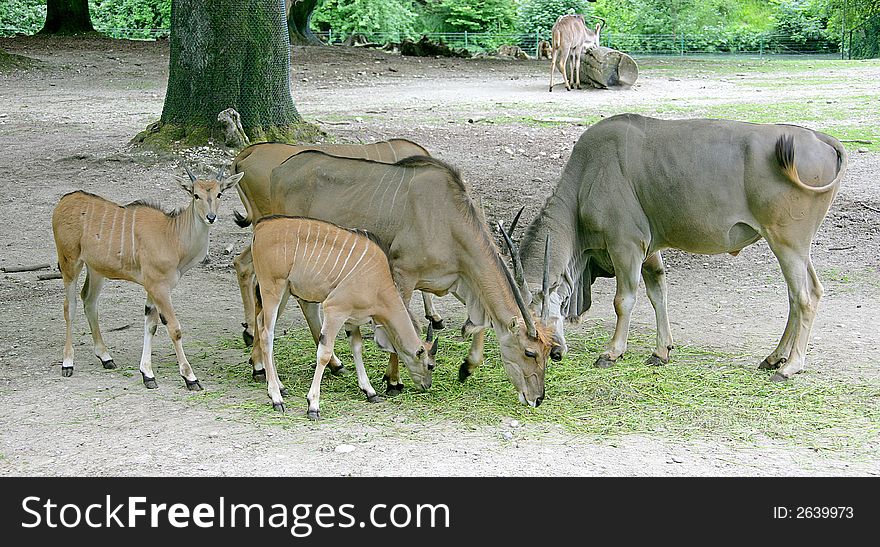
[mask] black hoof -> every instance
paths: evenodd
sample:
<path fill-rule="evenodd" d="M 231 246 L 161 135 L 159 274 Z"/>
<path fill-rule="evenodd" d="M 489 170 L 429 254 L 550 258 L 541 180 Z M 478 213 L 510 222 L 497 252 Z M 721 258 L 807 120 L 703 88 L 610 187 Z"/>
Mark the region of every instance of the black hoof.
<path fill-rule="evenodd" d="M 593 366 L 596 368 L 608 368 L 612 367 L 615 363 L 615 361 L 608 358 L 604 356 L 600 356 L 594 363 Z"/>
<path fill-rule="evenodd" d="M 74 368 L 72 366 L 70 367 L 62 367 L 61 372 L 62 377 L 72 377 Z"/>
<path fill-rule="evenodd" d="M 777 372 L 771 376 L 770 381 L 776 383 L 780 382 L 784 382 L 788 380 L 789 379 L 781 374 L 782 373 Z"/>
<path fill-rule="evenodd" d="M 467 378 L 472 374 L 468 366 L 467 362 L 463 362 L 459 369 L 458 379 L 461 383 L 465 382 Z"/>
<path fill-rule="evenodd" d="M 318 410 L 308 410 L 307 412 L 307 416 L 310 420 L 314 421 L 318 421 L 320 418 L 320 414 Z"/>
<path fill-rule="evenodd" d="M 254 340 L 254 336 L 250 334 L 247 330 L 242 331 L 242 336 L 245 346 L 248 347 L 252 347 L 253 345 Z"/>
<path fill-rule="evenodd" d="M 104 369 L 108 369 L 108 370 L 112 369 L 116 369 L 117 367 L 115 363 L 111 358 L 110 360 L 104 361 L 102 360 L 101 362 Z"/>
<path fill-rule="evenodd" d="M 772 364 L 765 358 L 758 366 L 759 369 L 764 370 L 775 370 L 779 368 L 784 362 L 784 360 L 780 360 L 778 363 Z"/>
<path fill-rule="evenodd" d="M 289 394 L 288 390 L 284 387 L 280 388 L 280 395 L 283 397 L 287 397 Z"/>
<path fill-rule="evenodd" d="M 255 382 L 264 383 L 267 381 L 266 372 L 264 368 L 260 370 L 252 370 L 252 378 Z"/>
<path fill-rule="evenodd" d="M 436 321 L 433 319 L 429 317 L 428 319 L 430 320 L 432 328 L 435 330 L 441 330 L 445 328 L 445 325 L 443 319 L 438 320 Z"/>
<path fill-rule="evenodd" d="M 371 396 L 367 396 L 367 398 L 368 402 L 373 403 L 380 403 L 385 402 L 383 398 L 376 394 L 375 394 Z"/>
<path fill-rule="evenodd" d="M 658 356 L 652 354 L 646 361 L 646 365 L 651 366 L 662 366 L 668 364 L 668 359 L 663 359 Z"/>
<path fill-rule="evenodd" d="M 190 391 L 202 391 L 203 389 L 198 380 L 189 381 L 188 379 L 184 378 L 186 385 L 187 389 Z"/>
<path fill-rule="evenodd" d="M 393 385 L 389 383 L 386 388 L 386 395 L 393 397 L 401 394 L 404 390 L 404 384 L 399 384 Z"/>
<path fill-rule="evenodd" d="M 278 412 L 281 413 L 285 413 L 286 410 L 283 403 L 273 403 L 273 410 Z"/>
<path fill-rule="evenodd" d="M 330 373 L 334 376 L 341 377 L 347 375 L 348 371 L 343 364 L 338 367 L 334 368 L 328 365 L 328 369 Z"/>
<path fill-rule="evenodd" d="M 155 389 L 159 387 L 154 377 L 149 377 L 142 373 L 143 382 L 146 388 L 151 389 Z"/>

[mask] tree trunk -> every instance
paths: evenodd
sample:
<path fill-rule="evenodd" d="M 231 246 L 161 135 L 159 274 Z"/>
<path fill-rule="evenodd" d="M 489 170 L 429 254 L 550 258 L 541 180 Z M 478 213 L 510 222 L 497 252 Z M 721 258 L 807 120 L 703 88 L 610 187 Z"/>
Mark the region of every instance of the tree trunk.
<path fill-rule="evenodd" d="M 314 127 L 302 121 L 294 105 L 290 89 L 290 50 L 284 15 L 284 0 L 172 0 L 169 79 L 161 120 L 137 136 L 134 141 L 168 148 L 174 145 L 193 146 L 206 143 L 210 139 L 225 140 L 222 125 L 218 121 L 218 114 L 231 107 L 240 114 L 242 127 L 251 141 L 294 141 L 313 140 L 318 133 Z"/>
<path fill-rule="evenodd" d="M 74 34 L 95 32 L 90 19 L 88 0 L 47 0 L 47 11 L 45 23 L 39 34 Z"/>
<path fill-rule="evenodd" d="M 581 85 L 587 84 L 597 88 L 627 88 L 633 85 L 638 77 L 638 67 L 634 60 L 628 55 L 617 50 L 601 46 L 587 50 L 582 57 L 580 72 Z"/>
<path fill-rule="evenodd" d="M 313 12 L 322 0 L 286 0 L 288 11 L 287 21 L 289 34 L 290 43 L 294 45 L 315 46 L 326 45 L 311 31 L 310 24 L 310 20 Z"/>

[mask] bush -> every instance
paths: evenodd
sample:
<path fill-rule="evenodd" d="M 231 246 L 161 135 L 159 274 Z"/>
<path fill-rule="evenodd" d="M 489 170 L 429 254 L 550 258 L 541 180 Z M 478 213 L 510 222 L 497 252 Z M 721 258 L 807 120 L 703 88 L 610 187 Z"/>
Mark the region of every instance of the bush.
<path fill-rule="evenodd" d="M 523 0 L 520 4 L 517 20 L 517 27 L 520 32 L 531 34 L 537 33 L 543 37 L 549 37 L 553 25 L 559 16 L 571 13 L 587 14 L 593 12 L 587 0 Z"/>
<path fill-rule="evenodd" d="M 326 0 L 314 12 L 311 19 L 312 27 L 320 31 L 332 29 L 334 33 L 348 34 L 359 33 L 369 36 L 377 34 L 384 38 L 390 35 L 397 41 L 407 37 L 411 37 L 416 33 L 413 28 L 416 16 L 412 0 Z"/>

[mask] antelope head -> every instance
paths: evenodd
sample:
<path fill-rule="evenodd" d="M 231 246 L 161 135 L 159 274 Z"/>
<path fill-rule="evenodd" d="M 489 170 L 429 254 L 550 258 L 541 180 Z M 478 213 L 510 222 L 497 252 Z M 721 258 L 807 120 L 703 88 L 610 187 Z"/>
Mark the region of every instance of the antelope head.
<path fill-rule="evenodd" d="M 526 308 L 537 315 L 540 329 L 549 336 L 551 347 L 548 356 L 555 361 L 560 361 L 567 351 L 567 347 L 563 329 L 564 319 L 561 312 L 561 299 L 556 293 L 550 291 L 550 235 L 546 236 L 544 249 L 543 272 L 541 291 L 533 294 L 524 276 L 519 250 L 514 243 L 511 236 L 521 213 L 521 209 L 510 225 L 509 231 L 505 231 L 502 225 L 498 226 L 510 253 L 514 267 L 515 279 L 511 283 L 519 289 Z"/>
<path fill-rule="evenodd" d="M 217 219 L 222 193 L 237 184 L 245 173 L 235 174 L 224 178 L 224 168 L 220 169 L 214 178 L 197 178 L 189 168 L 184 165 L 188 178 L 176 177 L 181 186 L 192 198 L 192 205 L 195 217 L 207 225 L 213 224 Z"/>
<path fill-rule="evenodd" d="M 416 351 L 413 357 L 409 357 L 405 355 L 401 355 L 413 381 L 417 385 L 423 390 L 429 389 L 432 383 L 432 372 L 435 367 L 435 357 L 437 352 L 439 339 L 434 339 L 433 334 L 433 329 L 429 322 L 426 340 L 421 342 L 420 346 Z"/>

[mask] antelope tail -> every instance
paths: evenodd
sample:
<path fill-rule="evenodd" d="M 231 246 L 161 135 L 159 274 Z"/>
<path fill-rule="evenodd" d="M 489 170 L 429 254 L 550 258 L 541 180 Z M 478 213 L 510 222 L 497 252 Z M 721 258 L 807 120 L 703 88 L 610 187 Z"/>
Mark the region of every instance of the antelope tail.
<path fill-rule="evenodd" d="M 783 135 L 777 140 L 776 147 L 776 157 L 786 178 L 791 181 L 794 185 L 803 190 L 815 193 L 823 193 L 828 191 L 837 187 L 842 179 L 845 172 L 846 160 L 846 154 L 842 146 L 833 139 L 819 139 L 834 148 L 837 153 L 838 159 L 838 171 L 836 177 L 828 183 L 822 186 L 811 186 L 801 181 L 795 163 L 795 158 L 794 137 L 790 135 Z M 817 136 L 825 136 L 818 133 Z"/>

